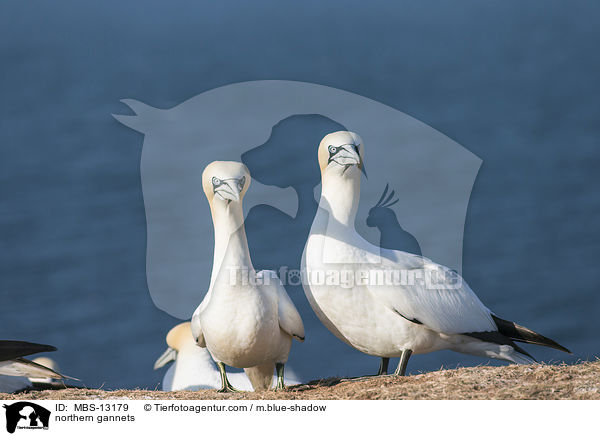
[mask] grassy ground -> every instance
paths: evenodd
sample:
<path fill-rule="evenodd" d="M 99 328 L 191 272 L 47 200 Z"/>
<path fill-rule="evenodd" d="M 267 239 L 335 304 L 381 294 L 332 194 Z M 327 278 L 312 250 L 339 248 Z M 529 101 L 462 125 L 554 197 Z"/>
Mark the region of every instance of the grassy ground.
<path fill-rule="evenodd" d="M 385 376 L 351 380 L 329 379 L 316 381 L 309 384 L 289 387 L 287 391 L 250 392 L 221 394 L 212 389 L 198 392 L 168 392 L 141 390 L 123 390 L 111 391 L 88 389 L 68 389 L 24 392 L 17 394 L 0 394 L 0 400 L 49 399 L 156 399 L 205 400 L 228 399 L 263 400 L 287 400 L 374 399 L 546 399 L 600 399 L 600 361 L 566 365 L 512 365 L 501 367 L 477 367 L 438 371 L 406 377 Z"/>

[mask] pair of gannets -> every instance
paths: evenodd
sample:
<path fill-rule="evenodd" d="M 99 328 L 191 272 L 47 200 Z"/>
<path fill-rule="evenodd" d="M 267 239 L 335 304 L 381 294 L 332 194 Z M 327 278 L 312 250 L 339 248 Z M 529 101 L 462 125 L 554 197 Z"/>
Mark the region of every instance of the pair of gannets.
<path fill-rule="evenodd" d="M 43 352 L 57 351 L 55 347 L 48 345 L 33 343 L 22 341 L 0 340 L 0 392 L 12 392 L 30 387 L 35 383 L 51 384 L 58 380 L 65 378 L 70 378 L 59 373 L 54 361 L 48 358 L 38 358 L 31 361 L 22 357 Z"/>
<path fill-rule="evenodd" d="M 276 390 L 284 388 L 284 366 L 287 361 L 293 338 L 304 341 L 304 327 L 300 316 L 276 274 L 272 271 L 254 272 L 245 232 L 242 200 L 250 185 L 251 178 L 247 167 L 241 163 L 216 161 L 208 165 L 202 175 L 203 189 L 209 203 L 214 226 L 215 242 L 213 265 L 210 287 L 205 297 L 194 313 L 191 323 L 194 338 L 200 347 L 206 347 L 219 368 L 222 392 L 235 390 L 227 379 L 225 365 L 244 369 L 255 391 L 271 388 L 275 368 L 277 372 Z"/>
<path fill-rule="evenodd" d="M 174 362 L 164 375 L 161 390 L 168 391 L 189 390 L 194 391 L 202 389 L 217 389 L 221 387 L 220 373 L 206 348 L 198 347 L 191 331 L 190 322 L 184 322 L 172 328 L 168 333 L 166 337 L 168 348 L 156 361 L 154 369 L 160 368 L 171 362 Z M 245 391 L 252 391 L 252 385 L 244 373 L 229 373 L 228 379 L 234 388 Z M 286 384 L 299 384 L 296 380 L 288 378 L 290 374 L 286 374 Z"/>
<path fill-rule="evenodd" d="M 569 352 L 559 344 L 526 328 L 500 318 L 486 308 L 463 279 L 456 272 L 423 257 L 405 252 L 380 248 L 369 243 L 356 232 L 354 224 L 359 202 L 361 174 L 363 168 L 364 146 L 360 137 L 353 132 L 335 132 L 324 137 L 318 148 L 318 159 L 321 170 L 322 190 L 319 204 L 302 257 L 302 266 L 306 279 L 304 286 L 305 294 L 318 317 L 335 336 L 363 353 L 382 357 L 379 373 L 386 373 L 390 357 L 401 357 L 395 373 L 404 376 L 409 355 L 445 349 L 520 363 L 529 363 L 534 360 L 527 352 L 516 345 L 515 341 L 547 346 Z M 319 278 L 334 273 L 350 275 L 354 280 L 354 286 L 345 287 L 325 282 Z"/>
<path fill-rule="evenodd" d="M 410 355 L 445 349 L 520 363 L 530 363 L 534 359 L 514 341 L 547 346 L 570 352 L 559 344 L 526 328 L 498 317 L 485 306 L 456 272 L 421 256 L 373 246 L 355 231 L 354 222 L 358 208 L 364 148 L 361 138 L 355 133 L 343 131 L 326 135 L 318 147 L 318 158 L 322 179 L 321 198 L 302 257 L 305 294 L 317 316 L 336 337 L 364 353 L 382 358 L 379 374 L 386 373 L 390 357 L 401 357 L 395 374 L 404 376 Z M 227 379 L 224 364 L 244 369 L 256 391 L 271 386 L 274 366 L 278 375 L 277 388 L 283 387 L 283 369 L 289 353 L 292 337 L 304 340 L 304 328 L 300 317 L 279 279 L 272 270 L 254 273 L 243 224 L 242 200 L 250 183 L 250 175 L 244 164 L 233 162 L 213 162 L 203 171 L 203 188 L 209 202 L 215 230 L 215 251 L 209 291 L 193 315 L 191 326 L 197 344 L 206 347 L 217 364 L 221 377 L 221 391 L 233 390 Z M 329 281 L 337 275 L 353 276 L 353 285 L 347 286 L 347 280 Z M 389 280 L 385 277 L 408 277 L 412 280 Z M 263 284 L 255 279 L 268 278 Z"/>

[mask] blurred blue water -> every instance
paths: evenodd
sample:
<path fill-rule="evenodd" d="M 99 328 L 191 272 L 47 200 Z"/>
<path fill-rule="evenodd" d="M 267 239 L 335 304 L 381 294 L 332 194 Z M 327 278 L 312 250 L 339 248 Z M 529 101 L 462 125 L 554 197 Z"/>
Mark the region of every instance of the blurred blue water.
<path fill-rule="evenodd" d="M 464 276 L 486 305 L 499 314 L 548 335 L 575 351 L 573 356 L 534 347 L 527 348 L 540 360 L 589 359 L 599 353 L 598 280 L 600 197 L 597 169 L 600 162 L 600 59 L 598 55 L 600 5 L 589 1 L 524 3 L 515 1 L 405 2 L 345 2 L 282 4 L 272 1 L 202 5 L 189 1 L 90 2 L 60 1 L 3 2 L 0 8 L 0 276 L 0 337 L 50 343 L 60 348 L 54 355 L 65 373 L 81 378 L 90 387 L 156 387 L 163 375 L 152 371 L 152 362 L 164 349 L 164 334 L 177 321 L 156 309 L 150 300 L 145 279 L 145 221 L 139 171 L 142 136 L 118 124 L 109 114 L 124 111 L 118 99 L 132 97 L 162 108 L 171 107 L 203 91 L 234 82 L 259 79 L 284 79 L 314 82 L 352 91 L 402 110 L 446 134 L 484 160 L 474 187 L 465 227 Z M 408 367 L 411 372 L 486 361 L 448 352 L 413 357 Z M 330 374 L 356 374 L 377 369 L 377 360 L 348 350 L 345 358 Z M 293 358 L 302 358 L 302 345 L 294 347 Z"/>

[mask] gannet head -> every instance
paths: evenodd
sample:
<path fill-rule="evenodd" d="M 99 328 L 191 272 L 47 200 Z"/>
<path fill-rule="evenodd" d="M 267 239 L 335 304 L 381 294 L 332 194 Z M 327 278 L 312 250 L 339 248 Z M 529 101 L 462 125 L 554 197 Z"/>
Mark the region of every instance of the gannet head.
<path fill-rule="evenodd" d="M 39 364 L 56 372 L 60 372 L 60 369 L 56 361 L 55 362 L 52 358 L 46 357 L 38 357 L 32 360 L 35 363 Z"/>
<path fill-rule="evenodd" d="M 34 359 L 33 358 L 32 362 L 45 367 L 59 374 L 60 369 L 56 361 L 51 358 L 47 357 L 38 357 Z M 56 379 L 48 377 L 28 377 L 31 383 L 39 383 L 54 384 L 55 380 L 58 384 L 58 375 Z"/>
<path fill-rule="evenodd" d="M 162 367 L 168 363 L 177 359 L 177 355 L 178 353 L 186 342 L 194 342 L 191 330 L 191 322 L 185 322 L 177 325 L 169 331 L 166 337 L 166 342 L 168 346 L 167 350 L 157 359 L 154 365 L 155 370 Z"/>
<path fill-rule="evenodd" d="M 203 190 L 210 204 L 219 201 L 223 201 L 229 204 L 232 202 L 240 203 L 249 187 L 251 180 L 248 168 L 243 163 L 228 161 L 214 161 L 207 166 L 204 171 L 202 177 Z"/>
<path fill-rule="evenodd" d="M 345 176 L 350 176 L 356 174 L 358 169 L 358 176 L 361 172 L 365 173 L 363 161 L 364 157 L 364 149 L 361 138 L 358 134 L 347 131 L 339 131 L 328 134 L 324 137 L 319 145 L 318 156 L 320 168 L 323 175 L 327 173 L 335 173 Z"/>

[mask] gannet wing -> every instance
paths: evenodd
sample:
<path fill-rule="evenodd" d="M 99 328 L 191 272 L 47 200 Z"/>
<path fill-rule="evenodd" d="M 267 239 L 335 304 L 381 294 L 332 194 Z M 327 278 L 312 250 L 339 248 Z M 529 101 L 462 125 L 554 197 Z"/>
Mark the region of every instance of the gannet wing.
<path fill-rule="evenodd" d="M 33 343 L 22 341 L 0 340 L 0 361 L 3 361 L 13 359 L 24 356 L 37 353 L 44 352 L 56 351 L 55 347 L 48 345 Z"/>
<path fill-rule="evenodd" d="M 205 348 L 206 344 L 204 336 L 202 330 L 200 322 L 200 313 L 202 305 L 200 305 L 195 311 L 192 317 L 191 322 L 191 328 L 192 334 L 198 346 Z"/>
<path fill-rule="evenodd" d="M 298 340 L 302 342 L 305 338 L 304 326 L 301 317 L 292 301 L 288 295 L 281 281 L 275 272 L 270 270 L 265 270 L 257 272 L 257 279 L 263 279 L 263 286 L 269 286 L 275 289 L 278 301 L 278 306 L 279 324 L 282 330 Z"/>
<path fill-rule="evenodd" d="M 393 280 L 383 280 L 382 284 L 374 280 L 369 280 L 366 286 L 373 296 L 381 301 L 390 309 L 409 321 L 423 325 L 437 332 L 451 334 L 459 334 L 476 332 L 497 331 L 498 327 L 492 318 L 490 310 L 483 304 L 458 273 L 434 262 L 426 258 L 421 258 L 422 264 L 420 268 L 406 269 L 407 265 L 400 263 L 383 262 L 378 266 L 370 266 L 377 272 L 378 267 L 385 274 L 387 269 L 388 275 Z M 405 276 L 389 273 L 392 268 L 401 272 L 406 270 Z"/>
<path fill-rule="evenodd" d="M 16 358 L 16 359 L 0 362 L 0 374 L 4 375 L 24 377 L 35 378 L 54 378 L 58 379 L 65 378 L 64 376 L 44 366 L 22 358 Z"/>

